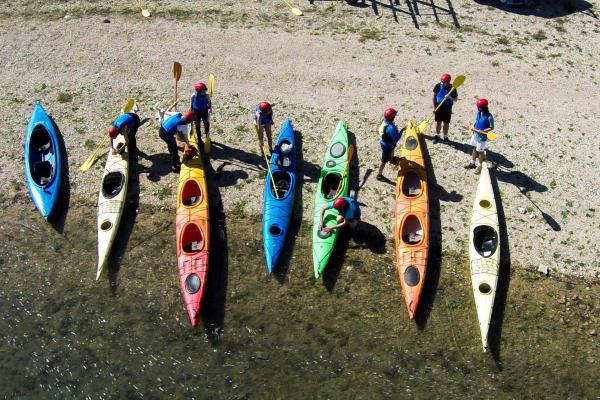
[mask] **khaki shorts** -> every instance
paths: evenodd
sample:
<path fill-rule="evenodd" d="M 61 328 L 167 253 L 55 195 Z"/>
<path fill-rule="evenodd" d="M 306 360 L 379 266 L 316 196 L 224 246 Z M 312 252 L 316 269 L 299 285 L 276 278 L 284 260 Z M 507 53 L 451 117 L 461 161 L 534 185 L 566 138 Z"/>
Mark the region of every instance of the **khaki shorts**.
<path fill-rule="evenodd" d="M 486 149 L 487 145 L 487 141 L 481 141 L 477 140 L 476 136 L 474 135 L 473 134 L 470 143 L 470 145 L 474 146 L 475 150 L 480 153 L 483 153 Z"/>

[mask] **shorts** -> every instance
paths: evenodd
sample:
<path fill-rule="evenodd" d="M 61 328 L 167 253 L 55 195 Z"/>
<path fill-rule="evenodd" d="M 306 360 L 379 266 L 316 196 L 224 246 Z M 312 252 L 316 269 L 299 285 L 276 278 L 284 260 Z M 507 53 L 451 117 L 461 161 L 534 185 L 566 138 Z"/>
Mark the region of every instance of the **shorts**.
<path fill-rule="evenodd" d="M 382 151 L 381 160 L 382 163 L 386 163 L 391 161 L 394 151 L 394 147 L 386 148 L 383 146 L 381 146 Z"/>
<path fill-rule="evenodd" d="M 451 119 L 452 110 L 452 106 L 441 106 L 435 114 L 435 121 L 437 122 L 441 122 L 450 123 Z"/>
<path fill-rule="evenodd" d="M 482 153 L 486 150 L 487 145 L 487 141 L 478 141 L 474 134 L 471 139 L 471 140 L 469 144 L 473 146 L 477 152 Z"/>
<path fill-rule="evenodd" d="M 196 119 L 197 122 L 204 121 L 202 122 L 206 125 L 210 124 L 210 115 L 208 111 L 209 110 L 193 110 L 195 111 Z"/>

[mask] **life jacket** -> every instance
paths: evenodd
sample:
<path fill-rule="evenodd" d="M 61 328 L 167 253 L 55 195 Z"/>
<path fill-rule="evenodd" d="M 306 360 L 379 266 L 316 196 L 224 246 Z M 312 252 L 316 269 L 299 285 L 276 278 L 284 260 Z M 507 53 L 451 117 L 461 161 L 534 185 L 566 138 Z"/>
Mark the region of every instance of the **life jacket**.
<path fill-rule="evenodd" d="M 272 109 L 269 114 L 264 114 L 257 106 L 254 117 L 253 119 L 255 123 L 257 122 L 256 115 L 256 113 L 258 113 L 260 118 L 260 124 L 262 125 L 266 125 L 271 123 L 273 114 Z"/>
<path fill-rule="evenodd" d="M 194 110 L 203 111 L 207 111 L 208 109 L 208 97 L 206 93 L 202 95 L 200 95 L 197 91 L 192 97 L 192 101 L 191 108 Z"/>
<path fill-rule="evenodd" d="M 380 144 L 388 148 L 395 145 L 401 138 L 401 134 L 393 123 L 391 123 L 384 119 L 378 131 L 380 136 Z M 392 130 L 388 129 L 388 128 L 392 127 Z"/>
<path fill-rule="evenodd" d="M 442 83 L 438 83 L 439 87 L 439 91 L 436 94 L 435 100 L 436 104 L 438 104 L 442 102 L 442 101 L 450 91 L 453 88 L 451 84 L 447 89 Z M 444 101 L 443 105 L 446 106 L 451 106 L 453 105 L 453 101 L 450 96 Z"/>
<path fill-rule="evenodd" d="M 120 132 L 123 126 L 127 126 L 129 129 L 131 131 L 134 120 L 133 116 L 127 113 L 125 113 L 116 118 L 111 125 L 115 127 L 116 127 Z"/>
<path fill-rule="evenodd" d="M 175 134 L 177 130 L 177 126 L 184 120 L 182 113 L 179 113 L 175 114 L 163 121 L 162 126 L 162 127 L 169 135 L 173 135 Z"/>
<path fill-rule="evenodd" d="M 489 128 L 493 128 L 493 115 L 490 113 L 481 113 L 479 110 L 476 115 L 475 120 L 474 128 L 478 130 L 484 130 Z M 487 135 L 478 133 L 475 132 L 479 141 L 488 141 Z"/>

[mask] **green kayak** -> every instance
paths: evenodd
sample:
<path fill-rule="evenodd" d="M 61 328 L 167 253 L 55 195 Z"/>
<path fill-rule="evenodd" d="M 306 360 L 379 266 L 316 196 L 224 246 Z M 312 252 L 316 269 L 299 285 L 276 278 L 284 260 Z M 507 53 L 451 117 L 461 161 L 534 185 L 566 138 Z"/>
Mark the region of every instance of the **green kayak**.
<path fill-rule="evenodd" d="M 340 121 L 332 138 L 328 146 L 324 160 L 324 164 L 321 170 L 318 185 L 318 189 L 316 193 L 313 224 L 313 239 L 312 243 L 313 253 L 313 261 L 315 277 L 319 278 L 322 274 L 331 256 L 338 234 L 337 230 L 326 233 L 319 231 L 320 210 L 323 205 L 347 194 L 348 190 L 348 174 L 343 174 L 348 162 L 347 156 L 349 143 L 346 122 Z M 336 218 L 339 214 L 336 210 L 330 209 L 325 212 L 324 217 L 324 226 L 331 226 L 336 225 Z M 343 175 L 344 176 L 341 186 L 340 183 Z"/>

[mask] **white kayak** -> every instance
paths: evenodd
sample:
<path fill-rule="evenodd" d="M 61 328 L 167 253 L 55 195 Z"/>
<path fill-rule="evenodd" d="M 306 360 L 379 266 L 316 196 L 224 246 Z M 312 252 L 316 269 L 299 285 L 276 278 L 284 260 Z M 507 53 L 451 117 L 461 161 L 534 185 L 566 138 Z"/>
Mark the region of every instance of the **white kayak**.
<path fill-rule="evenodd" d="M 128 182 L 129 156 L 123 135 L 118 135 L 115 141 L 116 148 L 126 147 L 121 154 L 112 155 L 112 148 L 108 150 L 108 154 L 99 195 L 98 206 L 98 216 L 97 220 L 98 230 L 98 262 L 96 280 L 98 280 L 106 268 L 113 243 L 116 236 L 123 211 L 126 198 Z"/>
<path fill-rule="evenodd" d="M 498 226 L 498 216 L 489 171 L 484 161 L 474 201 L 470 229 L 470 264 L 472 284 L 484 351 L 488 348 L 488 333 L 496 291 L 500 257 L 500 242 Z"/>

